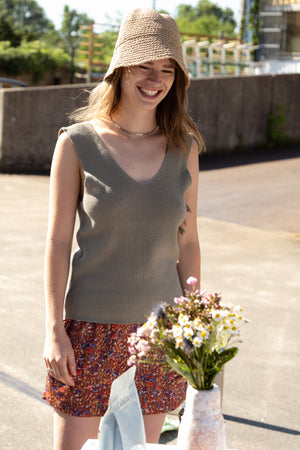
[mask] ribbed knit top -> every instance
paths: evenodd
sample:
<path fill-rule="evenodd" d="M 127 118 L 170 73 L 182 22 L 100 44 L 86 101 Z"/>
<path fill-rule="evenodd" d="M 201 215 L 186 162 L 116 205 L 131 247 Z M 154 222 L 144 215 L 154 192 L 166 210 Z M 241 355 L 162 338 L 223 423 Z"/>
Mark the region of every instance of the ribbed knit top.
<path fill-rule="evenodd" d="M 178 243 L 178 229 L 186 215 L 185 193 L 191 182 L 191 177 L 187 167 L 187 158 L 181 153 L 169 149 L 159 170 L 152 178 L 144 182 L 135 181 L 119 166 L 102 140 L 89 122 L 83 122 L 63 129 L 70 137 L 84 172 L 84 185 L 82 198 L 78 202 L 79 225 L 77 236 L 78 247 L 73 255 L 71 277 L 65 303 L 65 316 L 77 320 L 101 323 L 143 323 L 156 304 L 172 301 L 174 297 L 182 294 L 176 266 L 179 254 Z"/>

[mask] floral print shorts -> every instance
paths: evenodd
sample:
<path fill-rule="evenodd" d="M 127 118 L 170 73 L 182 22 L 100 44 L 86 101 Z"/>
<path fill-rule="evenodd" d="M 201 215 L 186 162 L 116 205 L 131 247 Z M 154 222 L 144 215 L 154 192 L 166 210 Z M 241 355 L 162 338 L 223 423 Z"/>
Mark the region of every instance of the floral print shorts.
<path fill-rule="evenodd" d="M 140 324 L 101 324 L 65 319 L 65 327 L 74 349 L 78 375 L 74 378 L 75 386 L 68 386 L 48 375 L 43 398 L 56 409 L 69 415 L 86 417 L 95 416 L 103 416 L 108 405 L 111 384 L 115 378 L 128 369 L 127 362 L 129 356 L 127 340 L 131 333 L 136 331 Z M 186 388 L 186 383 L 184 379 L 171 369 L 165 373 L 158 364 L 141 364 L 137 367 L 135 381 L 143 414 L 156 414 L 169 412 L 177 408 L 185 400 Z"/>

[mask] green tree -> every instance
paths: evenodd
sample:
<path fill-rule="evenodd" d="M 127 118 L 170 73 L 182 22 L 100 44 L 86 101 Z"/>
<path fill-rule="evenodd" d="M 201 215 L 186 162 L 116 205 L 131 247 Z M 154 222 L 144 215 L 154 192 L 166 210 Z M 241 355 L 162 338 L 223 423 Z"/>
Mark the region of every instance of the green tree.
<path fill-rule="evenodd" d="M 34 37 L 39 38 L 50 29 L 54 30 L 55 28 L 53 23 L 47 17 L 43 8 L 34 0 L 0 0 L 0 8 L 4 13 L 6 19 L 8 19 L 15 29 L 17 29 L 23 33 L 27 33 L 31 41 Z"/>
<path fill-rule="evenodd" d="M 21 33 L 14 29 L 13 25 L 9 19 L 4 16 L 6 15 L 2 12 L 0 15 L 0 41 L 6 41 L 10 43 L 12 47 L 16 47 L 20 45 L 22 38 L 22 37 Z"/>
<path fill-rule="evenodd" d="M 104 45 L 103 46 L 101 50 L 102 52 L 102 59 L 104 63 L 104 65 L 108 66 L 111 60 L 113 53 L 118 34 L 118 30 L 107 30 L 109 31 L 105 31 L 102 35 L 102 41 Z"/>
<path fill-rule="evenodd" d="M 254 0 L 253 4 L 252 4 L 250 12 L 249 27 L 252 32 L 252 44 L 254 45 L 258 45 L 260 40 L 260 35 L 259 37 L 260 29 L 260 0 Z M 257 61 L 260 59 L 260 53 L 259 49 L 254 51 L 254 60 Z"/>
<path fill-rule="evenodd" d="M 254 1 L 251 7 L 250 14 L 250 22 L 249 26 L 252 32 L 252 41 L 253 45 L 255 45 L 259 44 L 259 39 L 260 19 L 260 0 L 254 0 Z"/>
<path fill-rule="evenodd" d="M 75 46 L 80 38 L 80 32 L 81 26 L 89 25 L 94 20 L 90 18 L 84 13 L 79 13 L 74 9 L 70 9 L 69 5 L 65 5 L 64 7 L 62 24 L 61 31 L 63 35 L 69 46 Z"/>
<path fill-rule="evenodd" d="M 39 81 L 47 72 L 54 75 L 56 70 L 67 67 L 70 63 L 70 57 L 64 50 L 65 42 L 60 33 L 56 30 L 54 25 L 46 16 L 44 11 L 35 0 L 0 0 L 0 64 L 1 70 L 9 76 L 19 76 L 25 73 L 32 75 L 35 82 Z"/>
<path fill-rule="evenodd" d="M 80 41 L 81 27 L 86 25 L 90 25 L 93 20 L 84 13 L 79 13 L 74 9 L 70 9 L 68 5 L 65 5 L 64 7 L 62 27 L 61 28 L 61 33 L 66 42 L 68 51 L 71 57 L 70 70 L 70 83 L 73 83 L 74 79 L 74 66 L 75 52 L 78 46 Z"/>
<path fill-rule="evenodd" d="M 55 48 L 59 48 L 63 49 L 67 52 L 66 43 L 64 39 L 59 30 L 54 29 L 50 29 L 45 32 L 40 39 L 40 41 L 44 43 L 46 46 Z"/>
<path fill-rule="evenodd" d="M 52 48 L 47 47 L 42 43 L 40 41 L 30 42 L 23 41 L 19 47 L 13 47 L 7 42 L 0 42 L 0 63 L 1 71 L 9 77 L 21 76 L 24 74 L 32 74 L 34 82 L 37 82 L 47 74 L 52 74 L 53 76 L 58 69 L 67 67 L 69 60 L 69 56 L 61 49 L 52 47 Z"/>
<path fill-rule="evenodd" d="M 182 32 L 202 34 L 219 35 L 220 33 L 226 36 L 234 36 L 237 24 L 235 20 L 233 11 L 229 8 L 223 9 L 217 5 L 207 0 L 200 0 L 196 6 L 188 5 L 179 5 L 177 9 L 176 19 L 180 31 Z"/>
<path fill-rule="evenodd" d="M 236 27 L 236 23 L 234 19 L 234 15 L 233 11 L 229 8 L 227 8 L 223 9 L 216 4 L 209 2 L 211 1 L 205 0 L 201 0 L 196 7 L 198 14 L 199 18 L 200 17 L 204 15 L 210 16 L 212 15 L 217 17 L 220 21 L 224 23 L 226 22 Z"/>

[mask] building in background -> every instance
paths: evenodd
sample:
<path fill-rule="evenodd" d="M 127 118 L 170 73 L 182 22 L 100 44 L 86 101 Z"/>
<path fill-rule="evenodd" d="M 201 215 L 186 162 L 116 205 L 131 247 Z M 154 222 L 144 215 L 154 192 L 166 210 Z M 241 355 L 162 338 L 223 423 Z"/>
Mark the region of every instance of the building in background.
<path fill-rule="evenodd" d="M 300 0 L 263 0 L 261 3 L 260 17 L 261 21 L 260 26 L 260 34 L 261 52 L 262 56 L 265 60 L 284 59 L 300 59 Z"/>
<path fill-rule="evenodd" d="M 242 0 L 241 7 L 244 25 L 243 30 L 243 40 L 250 43 L 255 37 L 255 33 L 257 33 L 257 37 L 260 48 L 258 55 L 259 60 L 300 60 L 300 0 Z"/>

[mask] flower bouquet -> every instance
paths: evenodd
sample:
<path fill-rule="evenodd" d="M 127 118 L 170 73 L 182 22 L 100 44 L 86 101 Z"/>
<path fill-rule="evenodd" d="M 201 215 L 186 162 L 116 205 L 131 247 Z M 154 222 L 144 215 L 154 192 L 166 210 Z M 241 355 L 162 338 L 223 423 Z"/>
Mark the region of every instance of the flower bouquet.
<path fill-rule="evenodd" d="M 129 365 L 140 363 L 156 363 L 166 366 L 170 366 L 187 380 L 188 384 L 184 414 L 179 428 L 178 439 L 178 449 L 183 450 L 222 450 L 226 448 L 226 441 L 224 420 L 220 405 L 220 388 L 213 383 L 215 377 L 222 369 L 223 365 L 232 359 L 238 352 L 237 347 L 230 345 L 233 340 L 239 337 L 239 331 L 241 326 L 249 321 L 242 316 L 242 307 L 230 304 L 226 304 L 221 301 L 220 293 L 206 294 L 195 289 L 197 278 L 191 277 L 186 281 L 190 289 L 185 291 L 185 295 L 174 299 L 174 304 L 162 304 L 156 307 L 144 325 L 129 337 L 129 351 L 131 355 L 128 361 Z"/>
<path fill-rule="evenodd" d="M 214 294 L 206 294 L 195 289 L 197 278 L 191 277 L 187 280 L 190 290 L 185 290 L 185 295 L 174 299 L 174 304 L 161 304 L 154 310 L 144 325 L 139 328 L 136 333 L 132 333 L 128 341 L 130 356 L 127 364 L 132 365 L 138 363 L 156 363 L 171 367 L 186 379 L 195 390 L 212 390 L 215 376 L 222 370 L 223 365 L 232 359 L 238 353 L 238 348 L 229 345 L 233 339 L 239 337 L 239 331 L 241 326 L 249 321 L 243 317 L 241 307 L 223 303 L 219 292 Z"/>

